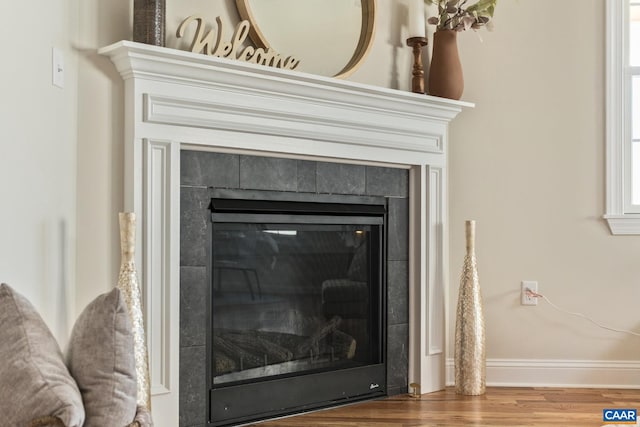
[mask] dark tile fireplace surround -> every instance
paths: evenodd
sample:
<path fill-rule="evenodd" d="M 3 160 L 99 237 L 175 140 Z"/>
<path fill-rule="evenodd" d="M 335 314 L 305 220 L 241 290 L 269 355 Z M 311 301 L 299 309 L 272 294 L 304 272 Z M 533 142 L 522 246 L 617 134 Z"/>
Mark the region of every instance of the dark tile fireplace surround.
<path fill-rule="evenodd" d="M 388 206 L 387 289 L 387 394 L 392 395 L 405 392 L 408 384 L 408 207 L 408 171 L 402 169 L 218 153 L 202 151 L 181 151 L 180 302 L 180 392 L 179 413 L 180 427 L 205 426 L 207 422 L 206 343 L 207 306 L 206 302 L 210 273 L 207 268 L 211 243 L 207 229 L 210 218 L 209 203 L 214 189 L 261 190 L 311 194 L 332 194 L 386 197 Z"/>

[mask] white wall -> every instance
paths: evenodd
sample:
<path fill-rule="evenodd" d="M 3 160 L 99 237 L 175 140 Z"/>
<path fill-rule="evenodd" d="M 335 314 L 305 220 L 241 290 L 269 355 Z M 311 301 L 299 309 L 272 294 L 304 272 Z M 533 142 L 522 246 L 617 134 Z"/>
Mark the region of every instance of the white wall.
<path fill-rule="evenodd" d="M 519 306 L 519 284 L 522 279 L 539 280 L 541 291 L 559 305 L 586 313 L 615 327 L 640 329 L 635 307 L 640 299 L 640 237 L 611 236 L 601 217 L 604 211 L 604 0 L 564 0 L 560 12 L 556 0 L 501 1 L 497 7 L 495 32 L 461 33 L 459 43 L 467 85 L 463 99 L 478 103 L 475 109 L 465 111 L 453 124 L 450 164 L 450 314 L 454 311 L 464 246 L 463 221 L 469 218 L 478 220 L 477 248 L 486 309 L 488 358 L 497 359 L 637 360 L 640 346 L 638 339 L 599 330 L 582 320 L 557 313 L 542 302 L 536 307 Z M 57 228 L 61 218 L 68 225 L 69 286 L 77 285 L 75 314 L 95 296 L 116 284 L 119 261 L 117 213 L 123 209 L 122 147 L 123 127 L 123 83 L 111 63 L 94 52 L 98 48 L 130 37 L 131 1 L 51 0 L 34 13 L 25 2 L 4 2 L 0 7 L 6 56 L 2 69 L 1 140 L 0 279 L 15 286 L 38 306 L 52 326 L 64 306 L 53 298 L 59 285 L 53 274 L 62 256 Z M 375 46 L 363 66 L 349 80 L 405 90 L 409 87 L 411 57 L 406 46 L 406 8 L 402 1 L 378 0 L 379 13 Z M 67 85 L 63 91 L 50 84 L 50 46 L 63 47 L 67 64 Z M 197 14 L 203 0 L 180 1 L 180 10 L 171 9 L 178 3 L 169 1 L 168 34 L 172 34 L 190 4 Z M 207 15 L 222 15 L 230 22 L 238 18 L 231 0 L 219 0 Z"/>
<path fill-rule="evenodd" d="M 76 206 L 77 124 L 77 58 L 71 42 L 75 34 L 76 8 L 74 0 L 53 0 L 39 3 L 37 13 L 32 2 L 0 2 L 0 37 L 3 41 L 0 86 L 0 280 L 7 283 L 31 300 L 59 338 L 64 341 L 68 324 L 66 303 L 61 290 L 66 287 L 73 304 Z M 52 50 L 54 46 L 63 50 L 65 65 L 65 86 L 62 90 L 52 85 Z"/>
<path fill-rule="evenodd" d="M 462 114 L 453 124 L 450 163 L 450 204 L 451 248 L 450 313 L 454 313 L 464 249 L 464 219 L 477 219 L 477 252 L 487 320 L 487 354 L 489 358 L 639 361 L 640 341 L 637 337 L 604 331 L 579 318 L 559 313 L 543 301 L 536 307 L 519 306 L 520 280 L 539 280 L 539 291 L 559 306 L 586 314 L 608 325 L 640 331 L 637 306 L 640 299 L 640 236 L 612 236 L 602 218 L 605 208 L 604 179 L 605 154 L 604 107 L 604 0 L 522 0 L 498 2 L 494 32 L 482 32 L 483 43 L 473 34 L 461 34 L 459 42 L 466 80 L 465 99 L 477 102 L 477 108 Z"/>
<path fill-rule="evenodd" d="M 124 85 L 121 78 L 110 61 L 96 53 L 97 49 L 123 39 L 131 39 L 131 6 L 128 0 L 111 1 L 81 0 L 78 7 L 79 23 L 77 46 L 79 57 L 78 88 L 78 171 L 77 182 L 78 212 L 77 231 L 78 238 L 77 275 L 78 286 L 77 297 L 77 307 L 82 308 L 100 293 L 105 292 L 116 285 L 120 261 L 118 213 L 123 210 L 123 161 Z"/>

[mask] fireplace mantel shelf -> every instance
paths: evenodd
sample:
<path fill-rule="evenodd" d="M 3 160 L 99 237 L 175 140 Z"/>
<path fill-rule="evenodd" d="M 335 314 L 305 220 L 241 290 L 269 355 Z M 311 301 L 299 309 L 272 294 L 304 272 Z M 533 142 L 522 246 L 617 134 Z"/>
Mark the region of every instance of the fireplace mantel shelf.
<path fill-rule="evenodd" d="M 125 82 L 125 209 L 138 215 L 140 227 L 137 256 L 143 290 L 150 356 L 154 419 L 160 427 L 178 425 L 179 342 L 180 174 L 180 148 L 394 167 L 410 169 L 409 266 L 409 380 L 420 383 L 423 393 L 444 388 L 446 295 L 447 283 L 447 164 L 448 124 L 459 113 L 473 104 L 262 66 L 126 41 L 121 41 L 98 51 L 112 60 Z"/>
<path fill-rule="evenodd" d="M 297 94 L 360 106 L 367 108 L 389 110 L 399 106 L 400 111 L 412 114 L 427 114 L 445 120 L 453 119 L 460 111 L 462 107 L 474 107 L 472 103 L 453 100 L 374 86 L 338 79 L 237 61 L 179 50 L 126 41 L 121 41 L 112 45 L 100 49 L 99 53 L 110 57 L 125 80 L 132 78 L 154 79 L 177 82 L 189 79 L 199 84 L 223 87 L 226 83 L 235 86 L 239 82 L 243 82 L 247 91 L 261 91 L 265 93 Z"/>

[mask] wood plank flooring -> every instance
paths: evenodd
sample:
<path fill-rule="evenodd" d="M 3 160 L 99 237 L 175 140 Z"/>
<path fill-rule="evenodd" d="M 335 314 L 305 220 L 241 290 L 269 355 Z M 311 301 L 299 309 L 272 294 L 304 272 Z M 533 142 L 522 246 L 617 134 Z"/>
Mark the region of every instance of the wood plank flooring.
<path fill-rule="evenodd" d="M 640 410 L 640 390 L 551 388 L 488 388 L 484 396 L 458 396 L 452 388 L 443 391 L 424 395 L 417 399 L 402 395 L 325 410 L 266 422 L 253 425 L 257 427 L 419 427 L 446 426 L 574 426 L 578 427 L 603 426 L 602 410 L 606 408 L 628 408 Z"/>

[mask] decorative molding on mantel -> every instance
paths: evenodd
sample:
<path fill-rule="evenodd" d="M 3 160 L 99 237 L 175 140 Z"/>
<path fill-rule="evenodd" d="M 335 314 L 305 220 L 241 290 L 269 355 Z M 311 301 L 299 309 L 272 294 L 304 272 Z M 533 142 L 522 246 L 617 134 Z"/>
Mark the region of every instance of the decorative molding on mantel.
<path fill-rule="evenodd" d="M 409 169 L 410 182 L 409 195 L 409 382 L 419 382 L 424 393 L 445 387 L 446 311 L 448 258 L 447 179 L 448 124 L 459 112 L 473 104 L 262 66 L 126 41 L 122 41 L 98 51 L 113 61 L 125 82 L 125 192 L 124 208 L 137 214 L 142 232 L 137 235 L 137 262 L 140 268 L 149 345 L 153 416 L 158 427 L 178 425 L 179 361 L 180 151 L 183 146 L 190 149 L 396 167 Z"/>
<path fill-rule="evenodd" d="M 138 78 L 176 83 L 183 83 L 187 80 L 203 85 L 217 86 L 222 90 L 242 85 L 247 93 L 256 92 L 256 96 L 272 95 L 286 97 L 298 94 L 316 100 L 324 100 L 329 103 L 342 104 L 351 107 L 360 107 L 367 110 L 380 110 L 419 116 L 425 119 L 449 122 L 460 112 L 462 107 L 474 107 L 472 103 L 452 100 L 358 83 L 300 72 L 279 69 L 222 58 L 212 57 L 185 51 L 154 46 L 128 41 L 121 41 L 112 45 L 99 49 L 98 53 L 110 57 L 123 79 Z"/>
<path fill-rule="evenodd" d="M 222 93 L 224 97 L 214 98 L 203 97 L 199 102 L 194 102 L 195 95 L 182 99 L 180 94 L 167 98 L 149 92 L 144 121 L 194 127 L 206 127 L 233 131 L 252 132 L 283 137 L 301 138 L 396 149 L 406 151 L 442 153 L 441 129 L 433 129 L 434 124 L 440 123 L 444 127 L 464 108 L 474 104 L 367 85 L 287 70 L 281 70 L 263 66 L 126 41 L 122 41 L 98 51 L 111 58 L 124 80 L 145 80 L 183 86 L 188 81 L 189 85 Z"/>
<path fill-rule="evenodd" d="M 144 116 L 146 122 L 254 133 L 258 133 L 291 138 L 311 138 L 318 140 L 397 149 L 407 151 L 441 153 L 443 149 L 441 136 L 425 134 L 425 129 L 411 128 L 413 121 L 395 111 L 371 111 L 359 121 L 352 116 L 347 120 L 336 111 L 343 110 L 342 106 L 330 105 L 321 105 L 323 101 L 308 99 L 293 101 L 301 104 L 300 109 L 284 111 L 264 98 L 260 103 L 253 100 L 242 106 L 230 106 L 228 102 L 204 101 L 196 103 L 179 99 L 148 95 L 146 98 Z M 317 114 L 306 111 L 313 102 L 315 110 L 328 109 L 327 113 Z M 370 122 L 373 115 L 378 116 L 378 121 Z M 309 135 L 309 128 L 314 128 L 314 135 Z M 396 120 L 389 122 L 391 117 Z"/>

